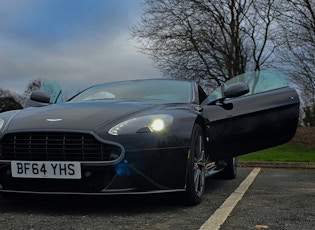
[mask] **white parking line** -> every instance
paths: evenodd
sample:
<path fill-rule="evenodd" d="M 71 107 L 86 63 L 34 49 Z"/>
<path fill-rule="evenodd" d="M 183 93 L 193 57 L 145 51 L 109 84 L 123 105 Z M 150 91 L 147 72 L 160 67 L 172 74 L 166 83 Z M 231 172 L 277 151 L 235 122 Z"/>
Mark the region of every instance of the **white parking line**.
<path fill-rule="evenodd" d="M 247 177 L 239 186 L 225 201 L 207 221 L 201 226 L 199 230 L 219 230 L 221 225 L 223 224 L 232 211 L 236 205 L 241 199 L 260 171 L 261 168 L 254 168 L 250 174 Z"/>

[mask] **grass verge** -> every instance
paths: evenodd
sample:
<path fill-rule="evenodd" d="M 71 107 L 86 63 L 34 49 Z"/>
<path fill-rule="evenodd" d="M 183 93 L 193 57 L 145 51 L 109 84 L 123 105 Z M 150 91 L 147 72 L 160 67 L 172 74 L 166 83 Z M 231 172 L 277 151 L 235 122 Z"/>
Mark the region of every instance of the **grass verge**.
<path fill-rule="evenodd" d="M 240 156 L 238 158 L 239 161 L 264 161 L 285 162 L 315 162 L 315 149 L 311 147 L 308 147 L 290 142 L 285 144 L 272 148 Z"/>

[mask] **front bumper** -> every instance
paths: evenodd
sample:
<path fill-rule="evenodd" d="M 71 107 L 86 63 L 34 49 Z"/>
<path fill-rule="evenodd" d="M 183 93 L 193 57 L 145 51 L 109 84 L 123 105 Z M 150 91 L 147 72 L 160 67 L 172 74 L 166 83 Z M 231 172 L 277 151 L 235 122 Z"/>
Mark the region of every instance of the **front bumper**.
<path fill-rule="evenodd" d="M 180 147 L 176 148 L 166 148 L 136 151 L 126 151 L 123 159 L 118 163 L 110 165 L 101 162 L 97 163 L 89 163 L 81 162 L 81 179 L 50 179 L 28 178 L 18 178 L 12 177 L 11 169 L 11 165 L 9 161 L 0 161 L 0 192 L 36 193 L 45 194 L 79 194 L 102 195 L 125 194 L 136 194 L 168 192 L 184 191 L 186 182 L 187 159 L 188 147 Z"/>

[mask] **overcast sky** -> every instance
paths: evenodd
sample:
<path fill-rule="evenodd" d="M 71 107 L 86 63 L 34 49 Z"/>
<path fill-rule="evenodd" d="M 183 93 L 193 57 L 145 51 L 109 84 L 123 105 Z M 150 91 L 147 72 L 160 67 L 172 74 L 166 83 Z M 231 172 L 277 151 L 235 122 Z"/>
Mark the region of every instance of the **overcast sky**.
<path fill-rule="evenodd" d="M 36 78 L 41 78 L 49 80 L 57 80 L 67 96 L 92 85 L 115 80 L 161 77 L 159 71 L 154 68 L 150 59 L 135 48 L 136 42 L 130 38 L 130 27 L 140 20 L 143 0 L 8 0 L 0 0 L 0 88 L 9 89 L 18 93 L 23 93 L 29 82 Z"/>

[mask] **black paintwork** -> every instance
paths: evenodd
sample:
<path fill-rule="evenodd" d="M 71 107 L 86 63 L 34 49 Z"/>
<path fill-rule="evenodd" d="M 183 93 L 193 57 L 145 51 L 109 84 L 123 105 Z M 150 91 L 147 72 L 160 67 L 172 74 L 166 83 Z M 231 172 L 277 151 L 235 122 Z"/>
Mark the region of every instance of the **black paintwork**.
<path fill-rule="evenodd" d="M 255 95 L 228 100 L 221 104 L 217 105 L 212 105 L 205 108 L 203 115 L 209 119 L 208 124 L 211 128 L 207 131 L 210 138 L 209 151 L 213 159 L 221 159 L 225 157 L 237 156 L 243 154 L 275 146 L 289 141 L 295 133 L 298 121 L 299 107 L 299 99 L 296 91 L 288 87 Z"/>
<path fill-rule="evenodd" d="M 11 111 L 0 114 L 0 119 L 4 119 L 4 124 L 0 132 L 0 192 L 62 193 L 114 194 L 170 192 L 185 191 L 186 185 L 187 161 L 193 127 L 196 122 L 202 126 L 208 140 L 207 147 L 207 165 L 214 165 L 209 167 L 206 176 L 223 169 L 225 160 L 235 156 L 281 144 L 289 140 L 294 134 L 297 124 L 299 108 L 299 100 L 296 91 L 290 88 L 286 87 L 248 96 L 241 96 L 247 92 L 244 84 L 239 84 L 226 89 L 227 95 L 241 97 L 231 98 L 222 98 L 210 103 L 202 103 L 206 96 L 203 90 L 195 83 L 191 82 L 189 97 L 190 101 L 177 103 L 173 101 L 163 103 L 152 100 L 121 99 L 75 102 L 69 102 L 36 108 L 29 108 L 19 111 Z M 3 148 L 5 135 L 17 133 L 28 134 L 33 132 L 58 133 L 65 135 L 72 133 L 79 133 L 92 135 L 98 142 L 118 146 L 121 150 L 121 155 L 118 160 L 107 162 L 97 161 L 82 161 L 82 179 L 78 180 L 50 179 L 36 179 L 14 178 L 10 175 L 10 162 L 17 159 L 7 159 Z M 114 126 L 129 119 L 153 114 L 165 114 L 173 116 L 173 123 L 162 132 L 146 132 L 146 130 L 132 134 L 110 135 L 107 131 Z M 156 95 L 159 89 L 154 89 Z"/>

